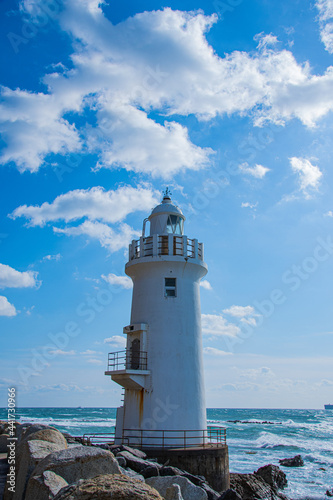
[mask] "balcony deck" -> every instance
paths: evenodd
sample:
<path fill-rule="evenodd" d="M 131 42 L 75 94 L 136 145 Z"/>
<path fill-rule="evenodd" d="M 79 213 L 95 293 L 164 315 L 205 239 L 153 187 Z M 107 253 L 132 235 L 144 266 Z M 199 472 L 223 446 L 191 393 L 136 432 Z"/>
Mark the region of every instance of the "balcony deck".
<path fill-rule="evenodd" d="M 186 236 L 176 235 L 173 234 L 163 235 L 154 234 L 154 236 L 142 237 L 138 240 L 132 240 L 132 242 L 129 246 L 129 262 L 144 257 L 173 256 L 184 257 L 188 259 L 204 260 L 203 249 L 203 244 L 199 243 L 197 239 L 191 239 Z"/>
<path fill-rule="evenodd" d="M 147 352 L 143 351 L 133 351 L 125 349 L 121 351 L 113 352 L 108 354 L 108 366 L 105 375 L 111 376 L 112 380 L 125 388 L 130 389 L 138 390 L 144 387 L 145 379 L 146 376 L 150 375 L 150 372 L 147 368 Z"/>

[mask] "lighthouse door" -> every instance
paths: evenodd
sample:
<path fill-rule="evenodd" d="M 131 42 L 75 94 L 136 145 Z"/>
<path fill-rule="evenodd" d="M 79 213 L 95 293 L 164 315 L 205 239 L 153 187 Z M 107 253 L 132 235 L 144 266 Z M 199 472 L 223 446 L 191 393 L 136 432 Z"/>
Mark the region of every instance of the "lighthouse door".
<path fill-rule="evenodd" d="M 131 355 L 131 369 L 139 369 L 140 367 L 140 340 L 138 339 L 134 339 L 131 344 L 131 349 L 130 347 Z"/>

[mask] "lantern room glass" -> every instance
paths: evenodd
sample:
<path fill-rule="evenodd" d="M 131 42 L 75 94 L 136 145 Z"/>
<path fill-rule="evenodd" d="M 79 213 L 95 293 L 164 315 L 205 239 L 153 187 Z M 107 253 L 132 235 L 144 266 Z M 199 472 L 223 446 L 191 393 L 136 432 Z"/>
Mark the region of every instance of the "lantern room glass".
<path fill-rule="evenodd" d="M 183 224 L 184 222 L 182 218 L 178 216 L 174 215 L 169 215 L 168 217 L 166 230 L 168 234 L 172 234 L 181 235 L 183 234 Z"/>

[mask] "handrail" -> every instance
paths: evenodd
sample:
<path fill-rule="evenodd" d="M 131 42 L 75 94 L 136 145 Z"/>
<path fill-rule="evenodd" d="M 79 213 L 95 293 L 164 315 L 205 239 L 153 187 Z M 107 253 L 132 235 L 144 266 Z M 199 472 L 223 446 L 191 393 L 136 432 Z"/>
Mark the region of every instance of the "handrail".
<path fill-rule="evenodd" d="M 203 260 L 203 244 L 198 242 L 196 239 L 191 239 L 186 236 L 168 234 L 166 235 L 157 235 L 142 237 L 138 240 L 133 240 L 129 247 L 129 261 L 145 257 L 150 257 L 163 255 L 176 256 L 182 256 L 187 258 Z"/>
<path fill-rule="evenodd" d="M 123 369 L 130 370 L 147 370 L 147 351 L 134 351 L 126 349 L 125 350 L 109 353 L 108 354 L 108 371 L 115 371 Z"/>
<path fill-rule="evenodd" d="M 135 448 L 148 448 L 169 449 L 180 448 L 185 449 L 197 447 L 211 448 L 212 447 L 221 447 L 226 445 L 226 428 L 217 426 L 208 426 L 207 429 L 195 430 L 153 430 L 131 429 L 123 429 L 121 440 L 122 443 Z M 115 439 L 115 431 L 107 433 L 83 434 L 83 441 L 88 444 L 114 443 Z"/>
<path fill-rule="evenodd" d="M 222 427 L 209 426 L 207 429 L 193 430 L 154 430 L 132 429 L 123 429 L 122 436 L 122 441 L 128 443 L 128 445 L 133 446 L 155 448 L 178 448 L 209 447 L 213 446 L 217 447 L 226 445 L 226 428 Z"/>

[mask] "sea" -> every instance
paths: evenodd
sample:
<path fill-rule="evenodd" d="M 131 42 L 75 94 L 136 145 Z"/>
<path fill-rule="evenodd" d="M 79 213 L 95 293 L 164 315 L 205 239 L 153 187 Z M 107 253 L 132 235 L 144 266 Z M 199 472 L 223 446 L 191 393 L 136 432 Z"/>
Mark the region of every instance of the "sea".
<path fill-rule="evenodd" d="M 304 461 L 304 466 L 295 468 L 281 467 L 287 476 L 289 486 L 282 491 L 292 500 L 327 500 L 326 491 L 333 489 L 333 410 L 257 409 L 207 409 L 208 426 L 222 426 L 226 428 L 231 472 L 250 473 L 269 463 L 279 465 L 279 460 L 300 454 Z M 80 408 L 26 408 L 16 409 L 17 420 L 22 423 L 32 422 L 51 425 L 74 436 L 81 436 L 85 434 L 112 433 L 115 425 L 116 409 L 108 408 Z M 5 420 L 7 414 L 6 409 L 0 409 L 0 419 Z"/>

